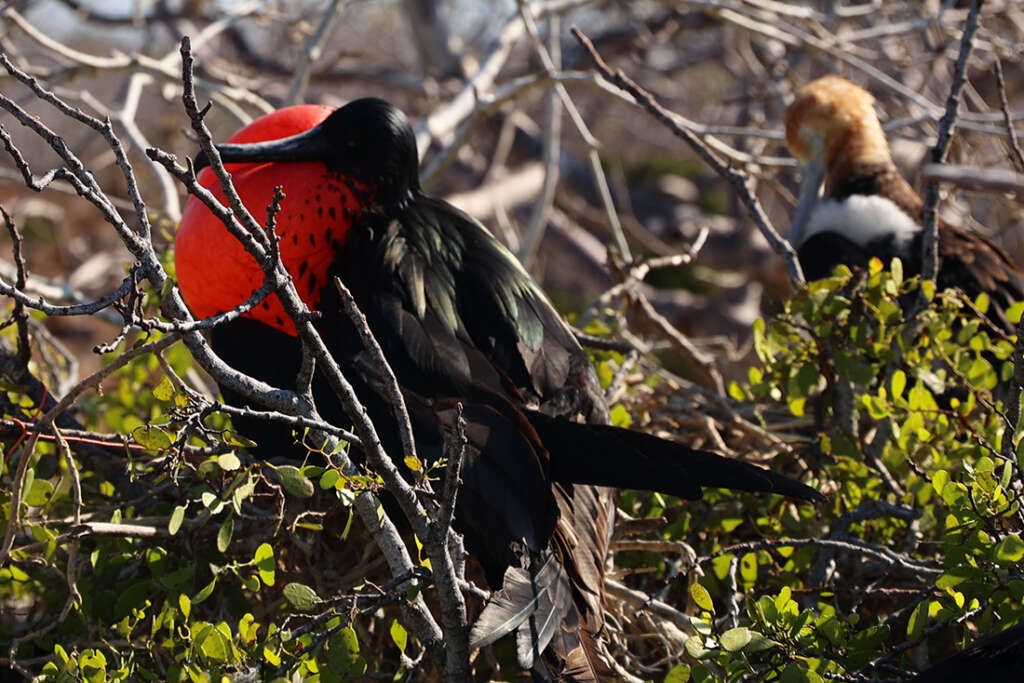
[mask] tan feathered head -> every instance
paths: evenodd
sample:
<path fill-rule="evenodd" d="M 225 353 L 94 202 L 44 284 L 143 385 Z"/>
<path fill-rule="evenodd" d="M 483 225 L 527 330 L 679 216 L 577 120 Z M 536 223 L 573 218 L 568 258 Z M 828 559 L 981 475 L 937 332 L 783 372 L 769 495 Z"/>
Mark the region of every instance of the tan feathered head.
<path fill-rule="evenodd" d="M 800 89 L 786 112 L 786 143 L 792 155 L 801 163 L 801 185 L 798 204 L 789 237 L 794 246 L 802 242 L 810 216 L 818 202 L 818 196 L 823 181 L 828 179 L 828 186 L 834 187 L 846 176 L 857 173 L 866 164 L 890 166 L 892 162 L 886 138 L 874 109 L 874 97 L 865 90 L 840 77 L 826 76 L 810 83 Z"/>
<path fill-rule="evenodd" d="M 838 76 L 826 76 L 801 87 L 786 113 L 786 143 L 792 155 L 802 164 L 806 164 L 817 154 L 822 153 L 825 167 L 830 168 L 840 161 L 887 162 L 891 160 L 885 135 L 874 109 L 874 98 L 869 92 Z"/>

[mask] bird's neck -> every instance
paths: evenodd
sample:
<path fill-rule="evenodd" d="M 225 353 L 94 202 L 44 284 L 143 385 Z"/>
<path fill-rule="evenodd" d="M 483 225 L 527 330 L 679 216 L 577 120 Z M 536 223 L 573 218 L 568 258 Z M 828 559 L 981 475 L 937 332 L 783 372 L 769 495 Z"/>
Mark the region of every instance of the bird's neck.
<path fill-rule="evenodd" d="M 407 186 L 401 187 L 381 188 L 374 194 L 371 204 L 372 210 L 379 214 L 394 218 L 400 217 L 415 200 L 419 193 L 419 189 L 412 189 Z"/>
<path fill-rule="evenodd" d="M 848 162 L 837 168 L 831 168 L 826 178 L 825 198 L 840 201 L 856 195 L 877 196 L 890 200 L 912 219 L 919 221 L 922 207 L 922 200 L 903 177 L 890 158 L 870 161 L 860 159 Z"/>

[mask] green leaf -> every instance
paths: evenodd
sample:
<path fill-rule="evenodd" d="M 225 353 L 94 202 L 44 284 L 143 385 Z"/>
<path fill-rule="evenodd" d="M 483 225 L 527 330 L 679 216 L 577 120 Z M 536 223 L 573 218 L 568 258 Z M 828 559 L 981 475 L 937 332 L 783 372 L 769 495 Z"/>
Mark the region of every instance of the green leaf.
<path fill-rule="evenodd" d="M 886 400 L 877 396 L 869 394 L 865 394 L 861 396 L 861 401 L 864 406 L 873 420 L 880 420 L 888 416 L 890 412 L 890 406 Z"/>
<path fill-rule="evenodd" d="M 271 666 L 277 667 L 280 666 L 281 660 L 277 653 L 273 651 L 270 647 L 264 646 L 263 651 L 263 656 Z M 275 679 L 279 681 L 282 679 Z"/>
<path fill-rule="evenodd" d="M 702 609 L 714 614 L 714 606 L 709 593 L 699 582 L 695 582 L 690 587 L 690 594 L 696 605 Z"/>
<path fill-rule="evenodd" d="M 893 373 L 891 380 L 891 393 L 894 400 L 901 397 L 906 386 L 907 380 L 905 372 L 901 369 L 897 369 Z"/>
<path fill-rule="evenodd" d="M 731 554 L 725 554 L 712 559 L 712 567 L 714 575 L 719 579 L 723 579 L 727 576 L 733 555 Z"/>
<path fill-rule="evenodd" d="M 874 378 L 874 372 L 871 366 L 860 357 L 851 353 L 841 351 L 836 354 L 835 361 L 837 372 L 844 378 L 861 385 L 869 385 Z"/>
<path fill-rule="evenodd" d="M 1012 534 L 1005 537 L 996 547 L 995 554 L 997 561 L 1010 564 L 1018 562 L 1024 557 L 1024 544 L 1019 535 Z"/>
<path fill-rule="evenodd" d="M 250 613 L 246 613 L 239 619 L 237 631 L 242 642 L 247 645 L 251 645 L 257 637 L 260 626 L 255 620 L 254 616 Z"/>
<path fill-rule="evenodd" d="M 165 402 L 170 400 L 174 395 L 174 387 L 169 378 L 164 376 L 161 381 L 153 390 L 153 396 L 159 401 Z"/>
<path fill-rule="evenodd" d="M 217 536 L 216 544 L 219 552 L 224 553 L 230 544 L 231 539 L 233 535 L 234 525 L 234 517 L 229 512 L 220 527 Z"/>
<path fill-rule="evenodd" d="M 260 579 L 255 575 L 248 576 L 244 576 L 240 577 L 243 587 L 247 590 L 254 593 L 258 592 L 260 588 Z"/>
<path fill-rule="evenodd" d="M 932 478 L 932 485 L 936 493 L 941 496 L 943 490 L 950 481 L 949 474 L 946 470 L 940 469 L 935 472 Z"/>
<path fill-rule="evenodd" d="M 935 583 L 936 587 L 943 590 L 948 590 L 957 585 L 967 580 L 967 577 L 951 573 L 946 573 L 938 578 Z"/>
<path fill-rule="evenodd" d="M 788 603 L 790 602 L 792 593 L 790 588 L 788 586 L 784 586 L 774 600 L 775 607 L 780 613 L 784 611 Z"/>
<path fill-rule="evenodd" d="M 186 510 L 186 506 L 179 505 L 174 508 L 172 512 L 168 526 L 169 533 L 173 536 L 180 530 L 184 520 Z"/>
<path fill-rule="evenodd" d="M 235 508 L 237 514 L 241 514 L 241 507 L 242 503 L 253 495 L 255 489 L 255 485 L 251 477 L 246 477 L 244 483 L 240 483 L 233 491 L 231 495 L 233 507 Z"/>
<path fill-rule="evenodd" d="M 722 646 L 726 651 L 735 652 L 744 648 L 747 644 L 751 642 L 752 634 L 748 628 L 744 627 L 739 627 L 728 630 L 720 636 L 720 641 Z"/>
<path fill-rule="evenodd" d="M 755 553 L 747 553 L 740 559 L 740 574 L 744 581 L 751 583 L 757 581 L 758 571 L 758 565 L 757 558 Z"/>
<path fill-rule="evenodd" d="M 311 611 L 320 601 L 319 597 L 313 589 L 303 584 L 295 582 L 290 582 L 283 589 L 284 596 L 293 607 L 301 611 Z"/>
<path fill-rule="evenodd" d="M 792 662 L 785 668 L 779 678 L 780 683 L 810 683 L 811 680 L 808 675 L 808 671 L 803 663 Z"/>
<path fill-rule="evenodd" d="M 204 656 L 215 661 L 227 661 L 231 651 L 231 644 L 220 630 L 216 628 L 213 624 L 207 624 L 200 632 L 197 636 L 195 642 Z"/>
<path fill-rule="evenodd" d="M 151 582 L 147 580 L 141 580 L 133 582 L 126 586 L 122 586 L 118 591 L 117 598 L 115 602 L 113 615 L 115 619 L 121 619 L 131 614 L 132 610 L 140 607 L 147 603 L 146 597 L 152 589 Z"/>
<path fill-rule="evenodd" d="M 28 505 L 32 507 L 41 507 L 47 504 L 53 496 L 54 489 L 51 483 L 44 479 L 33 479 L 23 500 Z"/>
<path fill-rule="evenodd" d="M 931 301 L 935 295 L 935 282 L 931 280 L 922 280 L 920 284 L 920 290 L 926 301 Z"/>
<path fill-rule="evenodd" d="M 1024 302 L 1015 302 L 1006 311 L 1005 315 L 1008 320 L 1015 325 L 1019 323 L 1022 313 L 1024 313 Z"/>
<path fill-rule="evenodd" d="M 206 600 L 212 593 L 217 582 L 217 578 L 215 575 L 214 578 L 198 593 L 191 599 L 192 604 L 198 604 Z"/>
<path fill-rule="evenodd" d="M 963 609 L 965 602 L 964 594 L 951 588 L 946 590 L 947 594 L 952 598 L 959 609 Z"/>
<path fill-rule="evenodd" d="M 94 649 L 88 649 L 83 651 L 79 657 L 79 666 L 82 677 L 89 683 L 106 683 L 107 678 L 106 673 L 107 662 L 103 653 Z"/>
<path fill-rule="evenodd" d="M 909 408 L 914 411 L 921 410 L 928 411 L 937 409 L 938 407 L 930 391 L 925 386 L 923 381 L 919 381 L 911 388 L 908 396 Z M 922 377 L 927 373 L 922 372 Z M 940 387 L 942 382 L 939 382 Z"/>
<path fill-rule="evenodd" d="M 171 592 L 182 590 L 185 584 L 191 580 L 195 572 L 195 567 L 191 565 L 186 565 L 174 571 L 160 576 L 159 575 L 158 580 L 161 586 Z"/>
<path fill-rule="evenodd" d="M 133 430 L 132 435 L 134 440 L 148 450 L 153 451 L 169 448 L 172 443 L 170 435 L 166 432 L 158 427 L 151 425 L 143 425 Z"/>
<path fill-rule="evenodd" d="M 414 472 L 418 472 L 422 470 L 422 464 L 418 458 L 413 456 L 406 456 L 403 461 L 406 466 L 410 471 Z"/>
<path fill-rule="evenodd" d="M 178 603 L 179 609 L 187 621 L 191 611 L 191 602 L 189 598 L 186 594 L 182 593 L 178 597 Z"/>
<path fill-rule="evenodd" d="M 266 586 L 273 586 L 275 581 L 276 565 L 272 546 L 268 543 L 263 543 L 256 550 L 253 560 L 257 567 L 260 578 Z"/>
<path fill-rule="evenodd" d="M 917 641 L 923 633 L 928 616 L 928 605 L 927 601 L 922 601 L 914 609 L 908 621 L 907 630 L 907 638 L 912 642 Z"/>
<path fill-rule="evenodd" d="M 751 635 L 752 637 L 750 643 L 744 647 L 744 652 L 749 653 L 754 653 L 773 648 L 778 646 L 779 644 L 760 633 L 755 631 L 751 631 Z"/>
<path fill-rule="evenodd" d="M 227 471 L 233 471 L 239 469 L 241 466 L 241 462 L 237 455 L 232 450 L 232 452 L 225 453 L 218 456 L 217 462 L 221 469 Z"/>
<path fill-rule="evenodd" d="M 300 498 L 309 498 L 314 494 L 315 490 L 311 481 L 301 473 L 299 469 L 293 466 L 282 466 L 276 468 L 275 472 L 282 485 L 288 493 Z"/>
<path fill-rule="evenodd" d="M 801 394 L 806 397 L 814 388 L 819 382 L 821 375 L 820 371 L 815 363 L 807 363 L 802 365 L 797 373 L 795 380 Z"/>
<path fill-rule="evenodd" d="M 692 636 L 685 641 L 684 647 L 688 655 L 695 659 L 699 659 L 708 655 L 711 651 L 704 647 L 703 640 L 700 636 Z"/>
<path fill-rule="evenodd" d="M 804 414 L 805 405 L 806 401 L 806 397 L 796 397 L 798 398 L 790 397 L 787 402 L 790 412 L 797 417 L 802 417 Z"/>
<path fill-rule="evenodd" d="M 327 667 L 334 674 L 347 677 L 356 672 L 359 658 L 358 654 L 359 650 L 358 639 L 354 630 L 349 626 L 337 632 L 329 641 L 327 656 Z"/>
<path fill-rule="evenodd" d="M 328 490 L 334 488 L 336 484 L 340 481 L 341 477 L 340 473 L 336 470 L 332 469 L 328 469 L 323 473 L 318 482 L 321 489 Z"/>
<path fill-rule="evenodd" d="M 666 676 L 663 683 L 686 683 L 690 680 L 691 668 L 688 664 L 680 664 L 673 667 Z"/>
<path fill-rule="evenodd" d="M 623 428 L 628 428 L 632 423 L 632 417 L 624 406 L 620 404 L 617 404 L 611 409 L 610 414 L 612 425 Z"/>
<path fill-rule="evenodd" d="M 904 278 L 903 267 L 902 261 L 898 257 L 894 257 L 890 263 L 890 271 L 894 280 L 896 285 L 899 286 L 902 282 Z"/>
<path fill-rule="evenodd" d="M 257 443 L 240 434 L 231 430 L 225 430 L 224 435 L 224 439 L 227 444 L 232 446 L 246 448 L 252 448 L 257 446 Z"/>
<path fill-rule="evenodd" d="M 390 634 L 393 641 L 400 651 L 404 654 L 407 646 L 408 636 L 406 629 L 395 619 L 393 619 L 390 628 Z"/>

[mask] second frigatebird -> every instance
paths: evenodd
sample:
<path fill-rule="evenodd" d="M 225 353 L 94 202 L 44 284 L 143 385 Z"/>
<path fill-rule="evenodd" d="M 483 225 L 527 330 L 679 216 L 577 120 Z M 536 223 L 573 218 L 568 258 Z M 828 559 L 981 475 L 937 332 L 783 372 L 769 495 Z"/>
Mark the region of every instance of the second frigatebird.
<path fill-rule="evenodd" d="M 368 410 L 389 453 L 400 453 L 393 413 L 351 322 L 340 308 L 332 278 L 341 278 L 366 316 L 405 394 L 419 454 L 430 462 L 443 456 L 443 432 L 454 420 L 456 402 L 463 404 L 468 445 L 454 523 L 494 589 L 505 588 L 484 612 L 472 632 L 477 645 L 520 627 L 520 660 L 548 679 L 601 680 L 607 673 L 594 658 L 591 636 L 601 629 L 604 563 L 613 506 L 607 486 L 649 489 L 698 500 L 705 486 L 776 493 L 811 502 L 823 499 L 817 491 L 769 470 L 638 432 L 612 427 L 594 368 L 568 326 L 518 260 L 475 219 L 420 189 L 415 137 L 405 114 L 382 99 L 358 99 L 336 110 L 307 106 L 287 108 L 259 119 L 218 148 L 247 207 L 263 213 L 277 185 L 287 194 L 277 221 L 282 257 L 306 304 L 321 313 L 316 327 Z M 190 198 L 176 239 L 176 265 L 181 290 L 194 313 L 204 317 L 231 309 L 247 298 L 263 281 L 258 265 L 198 200 Z M 212 330 L 213 349 L 236 368 L 278 386 L 294 386 L 301 359 L 301 347 L 277 300 L 272 296 L 243 317 Z M 242 423 L 266 457 L 293 446 L 280 431 Z M 343 425 L 346 419 L 324 380 L 314 379 L 314 394 L 323 417 Z M 524 584 L 533 593 L 546 592 L 544 601 L 522 596 Z M 199 180 L 209 188 L 216 182 L 207 170 Z M 552 654 L 543 661 L 533 655 L 546 649 Z M 242 400 L 226 390 L 227 401 Z"/>
<path fill-rule="evenodd" d="M 801 165 L 801 187 L 789 239 L 798 250 L 799 259 L 809 280 L 829 276 L 836 265 L 863 266 L 874 255 L 887 262 L 899 256 L 909 276 L 921 273 L 923 201 L 897 169 L 869 92 L 838 76 L 824 76 L 802 87 L 787 109 L 785 119 L 786 145 Z M 1003 316 L 1011 303 L 1024 299 L 1024 274 L 1004 250 L 983 235 L 939 218 L 938 223 L 938 246 L 940 265 L 938 284 L 941 288 L 958 287 L 972 298 L 985 291 L 995 303 L 993 321 L 1010 333 L 1014 327 Z M 824 194 L 819 196 L 824 181 Z"/>

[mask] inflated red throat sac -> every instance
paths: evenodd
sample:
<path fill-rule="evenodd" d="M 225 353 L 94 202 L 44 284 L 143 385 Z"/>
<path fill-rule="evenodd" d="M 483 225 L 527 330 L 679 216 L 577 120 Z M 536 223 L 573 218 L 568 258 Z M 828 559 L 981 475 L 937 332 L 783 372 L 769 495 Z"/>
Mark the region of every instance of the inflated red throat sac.
<path fill-rule="evenodd" d="M 356 185 L 321 162 L 297 162 L 293 163 L 235 163 L 226 165 L 242 201 L 259 223 L 266 221 L 267 207 L 276 186 L 281 186 L 286 196 L 276 217 L 282 261 L 294 280 L 299 294 L 310 310 L 317 307 L 331 265 L 357 213 Z M 263 283 L 263 273 L 257 262 L 198 198 L 189 196 L 175 242 L 175 264 L 179 285 L 186 302 L 197 317 L 204 318 L 230 310 L 248 299 Z M 279 110 L 258 118 L 231 137 L 228 143 L 246 143 L 281 139 L 312 129 L 329 116 L 335 109 L 319 105 L 298 105 Z M 297 332 L 273 293 L 245 315 L 294 336 Z M 198 175 L 199 184 L 211 191 L 221 204 L 227 202 L 212 169 L 204 168 Z"/>

